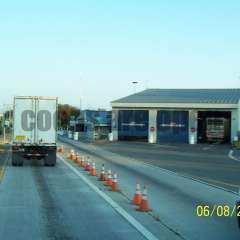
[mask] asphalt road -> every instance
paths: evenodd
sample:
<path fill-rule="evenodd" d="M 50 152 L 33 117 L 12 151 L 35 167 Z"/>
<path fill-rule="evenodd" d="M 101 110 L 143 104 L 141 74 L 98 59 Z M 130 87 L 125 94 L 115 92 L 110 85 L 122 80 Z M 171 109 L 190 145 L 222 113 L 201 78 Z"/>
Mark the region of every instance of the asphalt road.
<path fill-rule="evenodd" d="M 150 205 L 153 209 L 153 214 L 159 217 L 160 221 L 158 228 L 164 225 L 172 231 L 178 234 L 181 239 L 197 240 L 206 239 L 224 239 L 234 240 L 240 238 L 240 232 L 237 226 L 236 211 L 234 214 L 234 205 L 239 198 L 236 194 L 223 189 L 212 186 L 208 184 L 190 179 L 155 166 L 151 164 L 145 164 L 141 161 L 108 151 L 102 147 L 91 144 L 86 144 L 67 139 L 59 138 L 71 145 L 65 144 L 66 153 L 72 148 L 79 152 L 83 156 L 88 155 L 96 164 L 99 172 L 102 162 L 107 167 L 118 173 L 120 180 L 119 180 L 124 193 L 130 200 L 134 193 L 136 180 L 148 186 L 149 192 L 148 196 Z M 208 206 L 212 215 L 204 216 L 197 216 L 196 209 L 200 206 Z M 230 208 L 229 216 L 222 216 L 216 209 L 221 210 L 222 205 Z M 154 234 L 156 229 L 152 228 L 152 223 L 149 219 L 147 223 L 144 219 L 141 219 Z M 164 236 L 162 228 L 155 236 Z M 138 152 L 142 152 L 141 147 Z M 123 207 L 128 208 L 123 203 Z M 140 216 L 134 216 L 137 218 Z"/>
<path fill-rule="evenodd" d="M 91 177 L 73 162 L 67 160 L 74 170 L 73 172 L 63 160 L 58 159 L 56 167 L 43 167 L 40 161 L 26 161 L 23 167 L 12 167 L 9 162 L 7 168 L 0 184 L 0 239 L 102 239 L 144 239 L 142 235 L 112 207 L 86 184 L 74 171 L 87 177 L 94 185 L 108 196 L 137 221 L 152 233 L 160 239 L 178 240 L 183 239 L 187 240 L 214 239 L 228 239 L 232 240 L 239 239 L 240 233 L 237 227 L 236 216 L 222 217 L 215 216 L 203 217 L 196 217 L 196 206 L 207 204 L 211 206 L 224 204 L 233 207 L 237 198 L 235 194 L 219 189 L 164 171 L 160 168 L 145 165 L 140 161 L 134 161 L 130 159 L 95 146 L 72 141 L 68 142 L 74 145 L 65 145 L 65 160 L 71 148 L 75 148 L 83 156 L 89 156 L 96 164 L 98 173 L 103 162 L 107 167 L 117 172 L 120 180 L 121 193 L 112 193 L 95 178 Z M 145 183 L 149 188 L 149 200 L 150 206 L 154 211 L 150 214 L 144 214 L 137 212 L 130 202 L 135 190 L 136 179 L 140 179 L 141 183 Z"/>
<path fill-rule="evenodd" d="M 114 239 L 145 239 L 142 235 L 121 216 L 105 201 L 78 178 L 63 162 L 58 159 L 56 167 L 44 167 L 41 162 L 35 161 L 25 161 L 23 167 L 12 167 L 9 162 L 4 176 L 0 184 L 0 239 L 17 240 L 36 239 L 87 239 Z M 4 162 L 3 151 L 0 155 L 1 162 Z"/>
<path fill-rule="evenodd" d="M 193 145 L 180 144 L 176 145 L 166 145 L 130 142 L 116 142 L 112 143 L 108 143 L 94 144 L 108 151 L 119 154 L 126 157 L 130 157 L 135 159 L 141 161 L 172 171 L 201 180 L 205 182 L 237 192 L 240 186 L 240 163 L 229 158 L 228 155 L 230 149 L 230 145 L 209 145 L 205 144 Z"/>

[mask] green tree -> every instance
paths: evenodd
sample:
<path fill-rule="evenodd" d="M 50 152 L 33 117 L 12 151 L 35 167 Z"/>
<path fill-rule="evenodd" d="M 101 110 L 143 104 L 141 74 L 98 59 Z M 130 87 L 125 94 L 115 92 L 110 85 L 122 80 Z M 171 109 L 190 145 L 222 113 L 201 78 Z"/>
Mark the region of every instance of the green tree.
<path fill-rule="evenodd" d="M 69 124 L 72 115 L 76 120 L 76 117 L 78 117 L 80 113 L 80 109 L 70 105 L 66 104 L 59 104 L 58 107 L 58 124 L 59 128 L 63 128 L 66 129 Z"/>

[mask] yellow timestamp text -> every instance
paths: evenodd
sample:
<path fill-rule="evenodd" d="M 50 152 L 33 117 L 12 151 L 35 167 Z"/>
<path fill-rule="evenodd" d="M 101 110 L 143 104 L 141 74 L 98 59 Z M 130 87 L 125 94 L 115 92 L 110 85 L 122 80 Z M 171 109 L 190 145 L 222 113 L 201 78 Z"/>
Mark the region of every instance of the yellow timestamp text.
<path fill-rule="evenodd" d="M 212 205 L 214 206 L 206 205 L 197 205 L 196 208 L 196 216 L 199 217 L 231 217 L 235 216 L 240 217 L 240 205 L 235 205 L 231 206 L 227 205 Z"/>

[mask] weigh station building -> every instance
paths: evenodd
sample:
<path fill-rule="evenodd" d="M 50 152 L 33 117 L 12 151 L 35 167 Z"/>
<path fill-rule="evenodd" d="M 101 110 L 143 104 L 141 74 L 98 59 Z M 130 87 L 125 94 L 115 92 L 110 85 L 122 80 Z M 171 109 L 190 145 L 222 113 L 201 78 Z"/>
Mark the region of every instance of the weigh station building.
<path fill-rule="evenodd" d="M 240 89 L 148 89 L 143 91 L 111 102 L 112 110 L 112 130 L 113 140 L 136 140 L 147 141 L 150 143 L 189 143 L 191 144 L 212 142 L 229 143 L 240 138 Z"/>

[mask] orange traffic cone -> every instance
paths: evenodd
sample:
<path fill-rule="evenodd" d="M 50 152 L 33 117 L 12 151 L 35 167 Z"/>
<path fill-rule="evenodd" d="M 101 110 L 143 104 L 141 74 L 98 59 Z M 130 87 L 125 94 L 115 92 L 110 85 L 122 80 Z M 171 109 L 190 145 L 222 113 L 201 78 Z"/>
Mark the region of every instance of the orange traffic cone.
<path fill-rule="evenodd" d="M 83 157 L 80 156 L 79 166 L 82 167 L 83 167 Z"/>
<path fill-rule="evenodd" d="M 70 151 L 67 157 L 69 159 L 70 159 L 71 153 L 71 151 Z"/>
<path fill-rule="evenodd" d="M 89 167 L 89 161 L 86 160 L 85 163 L 85 170 L 86 172 Z"/>
<path fill-rule="evenodd" d="M 85 168 L 86 166 L 86 162 L 85 157 L 82 157 L 82 167 Z"/>
<path fill-rule="evenodd" d="M 82 158 L 83 157 L 79 156 L 79 160 L 77 162 L 80 167 L 82 166 Z"/>
<path fill-rule="evenodd" d="M 63 154 L 64 152 L 64 147 L 65 146 L 61 145 L 58 150 L 58 152 Z"/>
<path fill-rule="evenodd" d="M 142 198 L 141 193 L 141 188 L 139 183 L 137 183 L 136 186 L 136 191 L 133 198 L 132 203 L 136 205 L 140 205 L 141 203 Z"/>
<path fill-rule="evenodd" d="M 74 161 L 76 160 L 76 154 L 75 153 L 71 155 L 71 160 Z"/>
<path fill-rule="evenodd" d="M 89 169 L 88 167 L 89 174 L 92 170 L 92 161 L 90 159 L 89 164 Z"/>
<path fill-rule="evenodd" d="M 105 182 L 105 185 L 108 186 L 112 186 L 112 176 L 111 171 L 109 168 L 107 178 Z"/>
<path fill-rule="evenodd" d="M 115 192 L 120 192 L 120 190 L 118 186 L 117 176 L 116 172 L 113 176 L 112 186 L 110 187 L 112 187 L 112 191 Z"/>
<path fill-rule="evenodd" d="M 72 148 L 69 154 L 68 159 L 72 160 L 75 154 L 73 149 Z"/>
<path fill-rule="evenodd" d="M 104 179 L 106 179 L 103 181 L 107 181 L 108 177 L 108 171 L 105 171 L 104 175 Z"/>
<path fill-rule="evenodd" d="M 102 166 L 101 173 L 99 179 L 101 181 L 105 181 L 106 179 L 105 172 L 105 168 L 103 163 Z"/>
<path fill-rule="evenodd" d="M 90 170 L 90 175 L 92 176 L 96 176 L 97 174 L 96 173 L 96 169 L 95 164 L 93 161 L 92 166 Z"/>
<path fill-rule="evenodd" d="M 80 164 L 80 156 L 77 152 L 76 155 L 76 157 L 75 162 L 79 164 Z"/>
<path fill-rule="evenodd" d="M 87 162 L 85 166 L 85 171 L 90 171 L 91 169 L 91 165 L 89 160 L 87 160 Z"/>
<path fill-rule="evenodd" d="M 143 194 L 140 206 L 137 210 L 136 208 L 137 211 L 146 212 L 152 211 L 153 210 L 148 207 L 147 192 L 147 188 L 148 187 L 144 186 Z"/>

